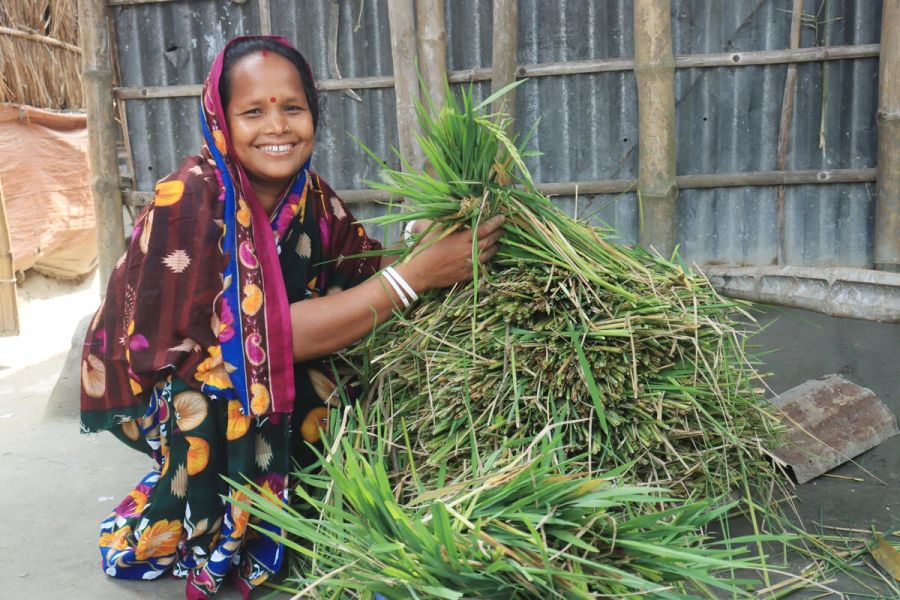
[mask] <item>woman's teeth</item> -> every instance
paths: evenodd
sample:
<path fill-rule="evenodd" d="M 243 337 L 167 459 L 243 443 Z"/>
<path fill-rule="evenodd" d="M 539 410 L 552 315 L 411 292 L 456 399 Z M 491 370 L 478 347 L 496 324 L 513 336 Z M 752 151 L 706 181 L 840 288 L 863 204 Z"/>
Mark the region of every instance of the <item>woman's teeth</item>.
<path fill-rule="evenodd" d="M 262 146 L 261 149 L 266 152 L 275 153 L 282 153 L 290 151 L 293 146 L 289 144 L 283 145 L 274 145 Z"/>

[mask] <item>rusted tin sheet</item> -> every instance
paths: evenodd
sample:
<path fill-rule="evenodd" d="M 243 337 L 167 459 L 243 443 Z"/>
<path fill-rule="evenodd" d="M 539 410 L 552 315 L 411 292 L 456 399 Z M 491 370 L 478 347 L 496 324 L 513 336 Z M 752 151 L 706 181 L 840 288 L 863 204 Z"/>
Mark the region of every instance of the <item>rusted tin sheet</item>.
<path fill-rule="evenodd" d="M 778 396 L 772 403 L 785 413 L 788 430 L 784 445 L 773 450 L 774 454 L 792 468 L 799 483 L 805 483 L 874 447 L 899 432 L 897 418 L 885 404 L 870 390 L 857 385 L 833 373 L 816 380 L 810 380 Z"/>

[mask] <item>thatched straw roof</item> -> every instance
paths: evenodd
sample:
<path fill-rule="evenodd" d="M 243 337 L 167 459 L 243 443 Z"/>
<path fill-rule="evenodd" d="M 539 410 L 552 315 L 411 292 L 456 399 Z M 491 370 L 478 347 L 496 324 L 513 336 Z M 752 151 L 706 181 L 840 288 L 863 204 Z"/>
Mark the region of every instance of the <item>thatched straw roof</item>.
<path fill-rule="evenodd" d="M 77 0 L 3 0 L 0 4 L 0 86 L 0 102 L 14 103 L 52 109 L 77 109 L 83 107 L 81 80 L 81 54 L 78 45 Z"/>

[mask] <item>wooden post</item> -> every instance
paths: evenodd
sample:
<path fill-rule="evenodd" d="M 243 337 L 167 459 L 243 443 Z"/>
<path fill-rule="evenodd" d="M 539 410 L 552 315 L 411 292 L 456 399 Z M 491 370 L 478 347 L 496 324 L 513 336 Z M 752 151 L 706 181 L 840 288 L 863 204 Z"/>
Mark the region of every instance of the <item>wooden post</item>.
<path fill-rule="evenodd" d="M 446 53 L 447 49 L 447 37 L 444 11 L 445 7 L 444 0 L 417 0 L 416 7 L 419 68 L 419 72 L 424 89 L 422 88 L 423 98 L 426 102 L 430 99 L 431 106 L 436 115 L 446 102 L 447 69 Z"/>
<path fill-rule="evenodd" d="M 640 243 L 646 248 L 653 248 L 664 257 L 669 257 L 675 249 L 675 223 L 677 191 L 675 176 L 675 141 L 674 58 L 672 48 L 670 6 L 670 0 L 634 0 L 635 73 L 638 95 L 639 123 L 639 175 L 638 192 L 641 210 L 640 229 Z"/>
<path fill-rule="evenodd" d="M 518 0 L 494 0 L 493 9 L 492 54 L 492 76 L 491 93 L 495 92 L 516 80 L 517 62 L 518 4 Z M 494 102 L 491 110 L 495 113 L 504 113 L 515 117 L 515 91 L 513 90 Z"/>
<path fill-rule="evenodd" d="M 876 269 L 900 273 L 900 0 L 884 0 L 881 32 L 879 78 L 879 105 L 877 116 L 878 158 L 877 158 L 874 261 Z"/>
<path fill-rule="evenodd" d="M 82 50 L 82 76 L 89 143 L 89 161 L 97 227 L 98 259 L 102 290 L 117 261 L 125 251 L 123 212 L 117 153 L 117 132 L 114 116 L 112 84 L 112 70 L 110 58 L 106 3 L 92 0 L 78 0 L 80 40 Z"/>
<path fill-rule="evenodd" d="M 421 172 L 424 160 L 421 150 L 416 142 L 417 122 L 415 103 L 419 98 L 419 89 L 416 71 L 416 58 L 417 52 L 413 0 L 388 0 L 388 8 L 395 87 L 398 136 L 401 156 L 409 165 L 413 172 Z"/>
<path fill-rule="evenodd" d="M 269 0 L 258 0 L 259 24 L 259 31 L 261 35 L 272 35 L 272 25 L 270 4 Z"/>
<path fill-rule="evenodd" d="M 793 63 L 788 65 L 784 87 L 776 162 L 776 170 L 781 171 L 785 170 L 787 159 L 787 153 L 790 140 L 791 126 L 797 86 L 797 65 Z M 777 264 L 785 264 L 786 260 L 785 233 L 785 187 L 780 185 L 777 189 L 777 209 L 778 213 L 777 232 Z M 804 0 L 793 0 L 789 45 L 792 50 L 799 47 Z"/>
<path fill-rule="evenodd" d="M 0 181 L 0 336 L 18 335 L 19 331 L 16 284 L 8 225 L 6 218 L 5 201 L 3 196 L 2 181 Z"/>

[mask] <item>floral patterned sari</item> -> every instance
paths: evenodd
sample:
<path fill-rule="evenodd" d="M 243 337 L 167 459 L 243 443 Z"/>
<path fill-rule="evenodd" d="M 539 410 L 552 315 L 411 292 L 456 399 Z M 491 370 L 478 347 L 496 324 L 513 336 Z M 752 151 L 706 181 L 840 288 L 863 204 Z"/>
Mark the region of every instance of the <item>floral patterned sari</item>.
<path fill-rule="evenodd" d="M 110 430 L 130 445 L 152 456 L 157 464 L 101 524 L 100 549 L 104 571 L 113 577 L 151 580 L 168 571 L 187 579 L 186 598 L 203 598 L 215 593 L 228 575 L 244 595 L 279 570 L 284 554 L 280 544 L 248 527 L 249 515 L 223 498 L 244 499 L 222 479 L 249 480 L 287 502 L 287 475 L 293 459 L 308 465 L 312 454 L 307 443 L 317 443 L 335 395 L 330 370 L 320 361 L 297 365 L 292 362 L 289 304 L 355 286 L 378 270 L 378 258 L 349 258 L 381 247 L 355 222 L 348 208 L 321 178 L 304 165 L 270 216 L 259 207 L 242 166 L 234 160 L 218 90 L 224 51 L 217 57 L 203 91 L 201 118 L 206 143 L 201 155 L 187 158 L 177 171 L 157 184 L 155 202 L 137 219 L 129 248 L 112 273 L 107 293 L 89 328 L 82 359 L 82 431 Z"/>

